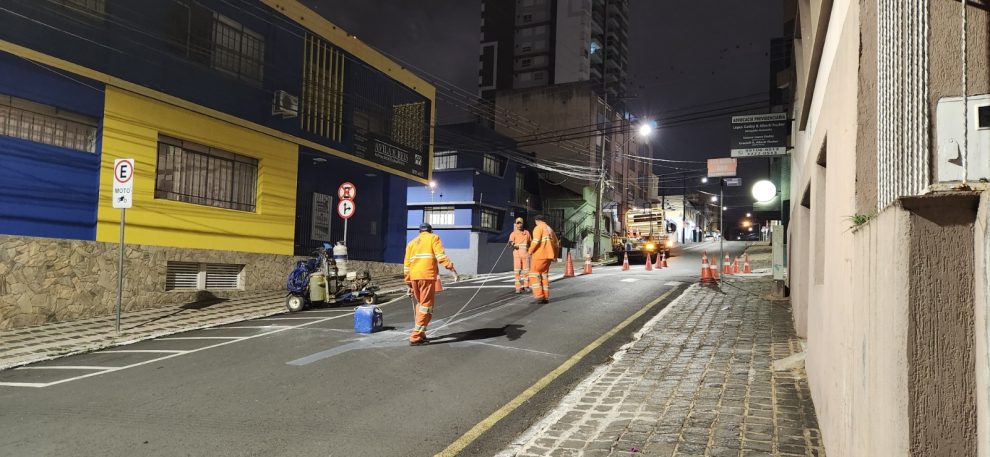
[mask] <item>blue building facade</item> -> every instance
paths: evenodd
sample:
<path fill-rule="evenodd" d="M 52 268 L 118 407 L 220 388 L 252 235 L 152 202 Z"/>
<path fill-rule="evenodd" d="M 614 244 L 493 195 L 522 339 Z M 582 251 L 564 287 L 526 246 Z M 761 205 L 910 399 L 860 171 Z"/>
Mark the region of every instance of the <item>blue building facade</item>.
<path fill-rule="evenodd" d="M 313 205 L 325 197 L 336 203 L 336 188 L 344 181 L 358 186 L 357 211 L 349 223 L 348 243 L 352 259 L 400 263 L 404 251 L 406 190 L 410 183 L 429 181 L 435 88 L 293 0 L 149 0 L 138 3 L 120 0 L 8 2 L 0 13 L 0 195 L 0 234 L 115 242 L 117 217 L 106 194 L 114 158 L 135 157 L 138 162 L 134 209 L 126 217 L 142 229 L 130 232 L 129 242 L 182 248 L 233 250 L 268 254 L 305 255 L 323 242 L 343 240 L 343 223 L 334 210 Z M 163 191 L 163 141 L 176 146 L 194 142 L 204 155 L 228 157 L 231 153 L 248 158 L 255 168 L 248 203 L 217 201 L 214 195 L 180 195 L 184 207 L 174 205 L 179 184 Z M 185 173 L 202 172 L 210 182 L 188 192 L 218 192 L 214 171 L 186 169 Z M 234 127 L 227 130 L 205 128 L 206 120 Z"/>
<path fill-rule="evenodd" d="M 533 225 L 532 217 L 541 209 L 537 169 L 526 165 L 525 154 L 517 151 L 512 140 L 474 123 L 437 126 L 436 133 L 437 141 L 432 184 L 410 184 L 407 192 L 408 210 L 407 241 L 416 237 L 420 223 L 429 222 L 442 240 L 445 248 L 460 273 L 469 274 L 510 271 L 512 256 L 506 245 L 516 217 L 522 217 L 530 230 Z"/>

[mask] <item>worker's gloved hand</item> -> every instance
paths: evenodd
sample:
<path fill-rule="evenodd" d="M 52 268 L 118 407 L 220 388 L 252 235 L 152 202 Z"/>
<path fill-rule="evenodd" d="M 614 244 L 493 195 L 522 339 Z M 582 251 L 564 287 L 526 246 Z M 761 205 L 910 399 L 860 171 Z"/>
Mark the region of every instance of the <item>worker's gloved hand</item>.
<path fill-rule="evenodd" d="M 453 271 L 453 282 L 459 282 L 459 276 L 457 272 L 455 271 Z"/>

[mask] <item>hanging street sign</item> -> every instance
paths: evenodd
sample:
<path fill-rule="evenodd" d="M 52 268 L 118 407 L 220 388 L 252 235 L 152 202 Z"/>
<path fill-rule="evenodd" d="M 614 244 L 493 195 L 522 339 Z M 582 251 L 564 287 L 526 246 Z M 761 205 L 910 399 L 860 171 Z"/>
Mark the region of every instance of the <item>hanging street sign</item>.
<path fill-rule="evenodd" d="M 731 138 L 731 157 L 766 157 L 787 155 L 787 141 L 789 122 L 786 113 L 772 113 L 768 114 L 733 116 L 731 122 L 732 129 Z"/>
<path fill-rule="evenodd" d="M 741 186 L 741 178 L 725 178 L 724 181 L 726 186 L 729 187 L 737 187 Z"/>
<path fill-rule="evenodd" d="M 736 174 L 737 162 L 735 158 L 718 158 L 716 159 L 708 159 L 707 163 L 708 171 L 707 175 L 709 178 L 718 177 L 734 177 Z"/>
<path fill-rule="evenodd" d="M 349 182 L 344 182 L 339 186 L 337 194 L 338 198 L 342 200 L 353 200 L 356 196 L 356 186 Z"/>
<path fill-rule="evenodd" d="M 337 212 L 339 216 L 345 220 L 351 218 L 354 214 L 356 210 L 356 206 L 353 200 L 344 199 L 339 201 L 337 205 Z"/>
<path fill-rule="evenodd" d="M 132 207 L 133 193 L 134 158 L 126 158 L 124 159 L 115 159 L 113 170 L 113 174 L 112 207 L 124 209 Z"/>

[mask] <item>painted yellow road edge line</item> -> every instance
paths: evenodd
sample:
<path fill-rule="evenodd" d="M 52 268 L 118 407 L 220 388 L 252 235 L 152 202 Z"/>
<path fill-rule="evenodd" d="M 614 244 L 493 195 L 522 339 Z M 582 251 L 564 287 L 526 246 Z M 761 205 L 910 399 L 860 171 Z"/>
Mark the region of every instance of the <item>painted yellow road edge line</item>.
<path fill-rule="evenodd" d="M 679 289 L 675 287 L 649 303 L 575 354 L 555 369 L 546 375 L 509 402 L 473 427 L 452 443 L 445 449 L 436 455 L 436 457 L 453 457 L 463 450 L 494 425 L 536 394 L 579 362 L 588 354 L 675 292 Z"/>

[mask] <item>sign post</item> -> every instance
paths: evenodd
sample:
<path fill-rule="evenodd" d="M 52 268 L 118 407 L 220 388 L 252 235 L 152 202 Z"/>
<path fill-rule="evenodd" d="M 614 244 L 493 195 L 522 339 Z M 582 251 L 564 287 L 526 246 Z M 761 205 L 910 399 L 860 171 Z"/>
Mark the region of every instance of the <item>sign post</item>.
<path fill-rule="evenodd" d="M 715 177 L 720 178 L 719 183 L 720 189 L 718 206 L 720 218 L 719 233 L 719 255 L 715 265 L 719 265 L 718 270 L 721 271 L 724 264 L 724 238 L 725 234 L 724 225 L 724 188 L 729 180 L 723 178 L 731 178 L 736 176 L 737 162 L 736 158 L 719 158 L 717 159 L 710 159 L 707 161 L 708 173 L 708 177 Z M 717 277 L 724 278 L 721 274 Z"/>
<path fill-rule="evenodd" d="M 115 326 L 118 334 L 120 330 L 120 325 L 122 301 L 122 294 L 124 271 L 123 264 L 125 243 L 125 209 L 132 207 L 133 191 L 134 158 L 114 159 L 112 202 L 114 208 L 120 208 L 120 231 L 118 269 L 118 285 L 115 311 L 116 315 Z"/>
<path fill-rule="evenodd" d="M 347 244 L 348 219 L 351 218 L 356 210 L 356 206 L 353 199 L 356 197 L 356 187 L 353 183 L 345 182 L 338 187 L 338 198 L 340 199 L 337 206 L 338 215 L 344 220 L 344 229 L 343 242 L 346 247 Z"/>

